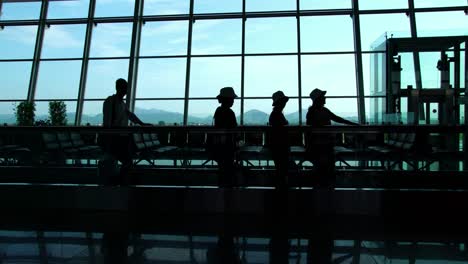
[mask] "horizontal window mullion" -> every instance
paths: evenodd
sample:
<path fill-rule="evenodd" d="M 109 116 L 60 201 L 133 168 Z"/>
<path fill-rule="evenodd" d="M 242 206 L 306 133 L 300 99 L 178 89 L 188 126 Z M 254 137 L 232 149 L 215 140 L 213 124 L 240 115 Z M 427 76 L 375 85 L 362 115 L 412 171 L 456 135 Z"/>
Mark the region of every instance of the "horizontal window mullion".
<path fill-rule="evenodd" d="M 86 18 L 80 18 L 76 19 L 47 19 L 45 20 L 47 25 L 65 25 L 82 24 L 86 24 L 88 23 L 88 19 Z"/>
<path fill-rule="evenodd" d="M 89 60 L 117 60 L 126 59 L 130 59 L 130 57 L 125 56 L 123 57 L 90 57 Z"/>
<path fill-rule="evenodd" d="M 83 60 L 83 58 L 81 57 L 77 58 L 41 58 L 40 61 L 76 61 Z"/>

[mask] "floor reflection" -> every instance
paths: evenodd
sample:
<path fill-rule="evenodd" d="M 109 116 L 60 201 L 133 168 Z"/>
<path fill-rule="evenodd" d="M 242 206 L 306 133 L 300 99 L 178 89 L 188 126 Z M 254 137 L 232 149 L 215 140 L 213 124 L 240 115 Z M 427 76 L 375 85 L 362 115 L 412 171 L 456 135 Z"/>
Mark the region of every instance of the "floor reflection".
<path fill-rule="evenodd" d="M 204 236 L 153 234 L 101 233 L 51 232 L 33 231 L 0 231 L 0 263 L 136 263 L 370 263 L 423 263 L 427 264 L 442 263 L 467 263 L 468 257 L 465 243 L 460 241 L 382 241 L 338 240 L 325 240 L 321 237 L 308 236 L 300 237 L 240 237 L 224 238 L 217 236 Z"/>

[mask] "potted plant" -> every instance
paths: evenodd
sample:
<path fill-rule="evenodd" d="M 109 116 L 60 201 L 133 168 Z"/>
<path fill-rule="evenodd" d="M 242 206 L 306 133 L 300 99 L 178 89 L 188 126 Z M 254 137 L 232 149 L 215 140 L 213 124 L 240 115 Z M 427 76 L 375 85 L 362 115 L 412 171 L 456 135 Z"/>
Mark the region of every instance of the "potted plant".
<path fill-rule="evenodd" d="M 66 108 L 66 104 L 62 101 L 53 101 L 49 102 L 49 112 L 51 125 L 56 126 L 65 126 L 67 123 Z"/>
<path fill-rule="evenodd" d="M 23 101 L 17 105 L 16 104 L 14 109 L 17 123 L 17 125 L 22 126 L 31 126 L 34 124 L 35 112 L 35 103 L 26 101 Z"/>

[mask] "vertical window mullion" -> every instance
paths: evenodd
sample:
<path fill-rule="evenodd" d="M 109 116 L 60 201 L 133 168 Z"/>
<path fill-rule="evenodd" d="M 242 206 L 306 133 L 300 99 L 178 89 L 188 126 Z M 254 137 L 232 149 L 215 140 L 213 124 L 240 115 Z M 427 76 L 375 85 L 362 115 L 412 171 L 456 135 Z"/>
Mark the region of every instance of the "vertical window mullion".
<path fill-rule="evenodd" d="M 137 79 L 138 67 L 138 62 L 140 47 L 141 34 L 142 26 L 143 4 L 143 0 L 135 1 L 132 35 L 130 56 L 128 77 L 129 91 L 130 91 L 127 95 L 127 103 L 131 111 L 134 111 L 136 90 Z"/>
<path fill-rule="evenodd" d="M 82 113 L 84 101 L 84 97 L 86 89 L 87 76 L 89 60 L 90 49 L 93 27 L 93 19 L 95 11 L 96 0 L 90 0 L 90 4 L 88 8 L 88 18 L 87 25 L 83 55 L 82 66 L 80 78 L 79 91 L 76 112 L 75 121 L 75 125 L 80 125 L 81 123 Z"/>
<path fill-rule="evenodd" d="M 417 39 L 417 30 L 415 13 L 414 0 L 408 0 L 409 11 L 408 16 L 409 14 L 410 23 L 411 37 L 415 39 L 416 37 Z M 414 51 L 416 52 L 413 52 L 413 57 L 414 61 L 416 85 L 417 89 L 422 89 L 422 82 L 421 69 L 419 53 L 419 52 Z"/>
<path fill-rule="evenodd" d="M 298 63 L 298 97 L 299 99 L 298 104 L 299 124 L 300 125 L 302 125 L 302 86 L 301 55 L 301 33 L 300 26 L 301 26 L 300 22 L 301 18 L 300 13 L 300 0 L 296 0 L 296 9 L 297 15 L 296 13 L 297 25 L 297 43 Z"/>
<path fill-rule="evenodd" d="M 188 116 L 189 98 L 190 82 L 191 60 L 192 37 L 193 30 L 194 16 L 194 0 L 190 0 L 189 21 L 188 35 L 187 48 L 187 57 L 186 82 L 185 87 L 184 106 L 184 110 L 183 125 L 187 125 L 188 123 Z"/>
<path fill-rule="evenodd" d="M 358 118 L 360 123 L 363 124 L 366 122 L 365 109 L 364 91 L 362 57 L 361 37 L 360 32 L 360 26 L 359 7 L 358 0 L 352 0 L 352 11 L 354 39 L 355 55 L 355 62 L 356 82 L 358 110 Z"/>
<path fill-rule="evenodd" d="M 40 60 L 41 53 L 44 36 L 44 32 L 46 24 L 46 19 L 48 8 L 48 1 L 42 1 L 41 9 L 36 38 L 34 54 L 32 66 L 28 94 L 27 99 L 30 103 L 34 101 L 36 86 L 38 77 Z"/>
<path fill-rule="evenodd" d="M 246 0 L 243 0 L 242 5 L 242 37 L 241 42 L 242 40 L 241 47 L 241 92 L 240 113 L 240 125 L 244 125 L 244 99 L 245 79 L 245 30 L 246 24 L 245 26 L 246 20 Z"/>

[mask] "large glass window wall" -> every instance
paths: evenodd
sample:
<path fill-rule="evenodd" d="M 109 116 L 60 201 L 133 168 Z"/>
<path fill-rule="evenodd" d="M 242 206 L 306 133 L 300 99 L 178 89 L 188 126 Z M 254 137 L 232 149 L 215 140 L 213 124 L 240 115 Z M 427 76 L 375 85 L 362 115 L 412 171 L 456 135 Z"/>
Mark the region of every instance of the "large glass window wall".
<path fill-rule="evenodd" d="M 65 100 L 69 114 L 69 123 L 84 124 L 100 124 L 102 120 L 102 101 L 115 92 L 115 80 L 119 78 L 136 79 L 134 89 L 129 95 L 133 110 L 148 122 L 159 124 L 212 124 L 212 115 L 218 104 L 216 97 L 221 87 L 232 86 L 239 96 L 233 107 L 240 124 L 266 124 L 271 108 L 271 94 L 282 89 L 291 99 L 284 111 L 292 124 L 304 124 L 307 108 L 310 104 L 309 93 L 314 88 L 326 89 L 330 98 L 328 105 L 333 112 L 351 118 L 372 119 L 371 96 L 383 96 L 372 94 L 371 89 L 376 63 L 374 54 L 386 38 L 467 35 L 466 1 L 426 1 L 414 0 L 414 10 L 407 0 L 389 1 L 359 0 L 358 11 L 351 0 L 321 1 L 289 1 L 240 0 L 224 2 L 209 0 L 191 0 L 175 1 L 75 0 L 61 1 L 4 2 L 0 4 L 0 76 L 2 83 L 0 97 L 0 114 L 4 123 L 14 123 L 13 105 L 23 100 L 36 101 L 38 114 L 50 100 Z M 422 83 L 427 86 L 439 83 L 433 76 L 436 70 L 423 64 L 435 64 L 431 53 L 420 53 Z M 410 70 L 401 76 L 402 84 L 416 86 L 415 66 L 413 53 L 402 54 L 402 67 Z M 356 26 L 355 15 L 359 16 L 360 26 Z M 358 82 L 361 75 L 364 83 Z M 259 116 L 251 118 L 252 113 Z"/>

